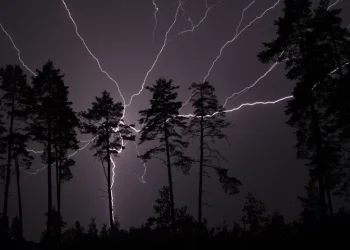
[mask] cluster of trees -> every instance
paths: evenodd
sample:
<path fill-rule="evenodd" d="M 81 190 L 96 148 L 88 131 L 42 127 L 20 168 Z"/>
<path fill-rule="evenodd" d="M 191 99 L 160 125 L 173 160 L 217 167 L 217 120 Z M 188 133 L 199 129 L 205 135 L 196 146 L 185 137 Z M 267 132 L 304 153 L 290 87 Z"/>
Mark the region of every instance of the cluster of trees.
<path fill-rule="evenodd" d="M 111 184 L 112 180 L 111 172 L 112 158 L 118 156 L 125 146 L 125 141 L 135 141 L 134 125 L 128 125 L 123 122 L 124 108 L 121 102 L 115 102 L 107 91 L 103 91 L 100 97 L 96 97 L 90 108 L 79 113 L 74 111 L 68 97 L 69 91 L 63 80 L 64 75 L 49 61 L 32 78 L 32 83 L 28 85 L 26 76 L 18 65 L 8 65 L 0 71 L 1 88 L 3 95 L 1 106 L 4 115 L 1 126 L 1 154 L 5 163 L 0 167 L 5 186 L 4 199 L 4 205 L 1 223 L 3 232 L 8 232 L 8 208 L 9 192 L 12 176 L 16 176 L 17 184 L 19 213 L 18 218 L 19 235 L 22 236 L 22 205 L 20 191 L 20 168 L 24 166 L 29 168 L 33 159 L 27 149 L 28 142 L 33 141 L 43 145 L 42 160 L 47 166 L 47 187 L 48 191 L 47 226 L 45 237 L 54 238 L 60 241 L 63 224 L 61 212 L 61 186 L 64 181 L 70 180 L 73 176 L 70 168 L 76 163 L 69 155 L 70 151 L 78 149 L 77 133 L 91 134 L 93 138 L 90 144 L 96 158 L 100 160 L 106 178 L 109 207 L 109 225 L 112 231 L 115 225 L 113 215 Z M 215 95 L 215 89 L 207 82 L 200 84 L 193 83 L 191 87 L 193 94 L 191 98 L 195 115 L 190 121 L 178 113 L 183 103 L 176 100 L 178 86 L 174 86 L 171 81 L 160 77 L 152 87 L 146 87 L 153 95 L 149 109 L 140 111 L 142 128 L 140 134 L 139 145 L 151 141 L 158 141 L 157 146 L 150 149 L 139 157 L 145 162 L 151 159 L 159 159 L 166 165 L 168 172 L 168 181 L 169 205 L 172 230 L 176 231 L 176 211 L 173 190 L 172 169 L 176 168 L 188 175 L 191 165 L 197 162 L 199 166 L 198 221 L 202 222 L 202 213 L 203 177 L 209 175 L 208 170 L 212 169 L 217 174 L 225 192 L 232 194 L 237 193 L 241 182 L 235 178 L 228 176 L 228 170 L 221 167 L 218 163 L 213 161 L 224 157 L 212 146 L 216 139 L 226 139 L 223 129 L 228 127 L 229 123 L 224 120 L 225 114 Z M 184 154 L 184 149 L 188 147 L 188 140 L 198 138 L 200 149 L 200 155 L 198 159 L 194 159 Z M 53 169 L 57 188 L 56 199 L 57 212 L 53 204 L 52 183 Z M 218 113 L 214 116 L 209 116 L 214 112 Z"/>
<path fill-rule="evenodd" d="M 37 69 L 37 75 L 32 78 L 32 83 L 28 84 L 26 76 L 18 65 L 8 65 L 0 70 L 0 78 L 1 82 L 0 89 L 2 93 L 1 104 L 2 123 L 1 124 L 1 156 L 3 160 L 1 163 L 1 175 L 5 185 L 4 194 L 4 203 L 1 221 L 1 229 L 6 231 L 8 224 L 9 193 L 12 176 L 16 176 L 16 182 L 18 202 L 18 219 L 19 235 L 22 236 L 23 228 L 23 223 L 20 178 L 21 168 L 29 168 L 32 163 L 33 157 L 27 149 L 27 145 L 30 141 L 34 141 L 43 145 L 42 161 L 47 164 L 48 204 L 47 217 L 47 231 L 51 232 L 53 210 L 52 181 L 52 167 L 54 167 L 56 180 L 57 192 L 57 210 L 60 215 L 61 201 L 61 184 L 66 181 L 72 178 L 72 174 L 69 168 L 75 164 L 74 159 L 69 159 L 68 154 L 69 150 L 78 148 L 77 133 L 76 128 L 79 128 L 79 121 L 75 113 L 71 107 L 72 103 L 68 99 L 68 87 L 64 85 L 63 76 L 59 70 L 54 68 L 53 64 L 50 60 L 43 67 L 41 71 Z"/>
<path fill-rule="evenodd" d="M 258 55 L 259 60 L 265 63 L 272 61 L 285 61 L 286 77 L 295 83 L 293 94 L 294 98 L 288 102 L 286 112 L 289 117 L 288 124 L 295 129 L 297 140 L 297 157 L 306 160 L 309 171 L 310 180 L 307 189 L 308 197 L 301 199 L 306 214 L 325 219 L 327 215 L 333 215 L 333 209 L 332 196 L 339 196 L 348 197 L 350 154 L 349 156 L 350 122 L 350 99 L 348 95 L 350 88 L 350 33 L 343 25 L 339 9 L 329 9 L 330 1 L 326 0 L 321 0 L 316 8 L 312 11 L 310 0 L 295 1 L 291 0 L 285 0 L 284 17 L 279 18 L 275 23 L 278 28 L 277 39 L 265 44 L 266 49 Z"/>
<path fill-rule="evenodd" d="M 214 147 L 215 140 L 226 140 L 225 130 L 229 127 L 223 107 L 219 103 L 215 94 L 215 88 L 209 83 L 193 83 L 189 89 L 192 93 L 190 101 L 193 108 L 193 116 L 187 117 L 179 114 L 182 103 L 176 99 L 178 87 L 170 80 L 159 78 L 154 85 L 145 88 L 152 94 L 149 108 L 139 111 L 141 128 L 140 135 L 136 140 L 133 124 L 129 125 L 124 122 L 124 108 L 122 102 L 115 102 L 108 92 L 104 91 L 92 103 L 91 108 L 79 113 L 74 111 L 68 97 L 68 89 L 63 80 L 63 76 L 50 60 L 33 77 L 30 85 L 20 67 L 9 65 L 0 69 L 1 93 L 0 142 L 1 176 L 5 183 L 4 206 L 1 218 L 1 234 L 8 238 L 8 203 L 11 178 L 16 176 L 19 215 L 13 226 L 18 237 L 22 239 L 22 210 L 20 186 L 20 167 L 30 167 L 33 158 L 26 149 L 28 142 L 34 141 L 43 145 L 42 161 L 47 165 L 47 184 L 48 194 L 47 227 L 44 239 L 53 239 L 57 242 L 73 242 L 76 237 L 94 239 L 122 233 L 112 212 L 111 173 L 112 157 L 118 156 L 128 141 L 136 141 L 140 144 L 150 143 L 151 148 L 139 157 L 145 162 L 154 159 L 161 161 L 167 168 L 168 185 L 162 189 L 154 207 L 157 217 L 152 217 L 139 229 L 132 229 L 133 235 L 147 236 L 150 231 L 190 234 L 210 235 L 202 215 L 204 178 L 210 175 L 210 170 L 215 173 L 225 192 L 232 194 L 237 194 L 242 183 L 237 179 L 228 175 L 228 170 L 220 166 L 220 159 L 226 159 Z M 287 124 L 295 129 L 297 157 L 306 160 L 309 168 L 309 184 L 306 188 L 308 197 L 299 197 L 303 207 L 302 223 L 319 223 L 324 232 L 331 217 L 337 222 L 342 218 L 348 221 L 348 215 L 341 213 L 335 217 L 332 198 L 336 196 L 348 198 L 350 151 L 349 143 L 350 137 L 350 70 L 350 33 L 343 25 L 339 9 L 327 9 L 331 1 L 321 0 L 314 10 L 309 0 L 285 0 L 284 14 L 274 22 L 278 29 L 276 39 L 264 45 L 266 49 L 257 56 L 264 64 L 272 61 L 285 62 L 287 78 L 295 83 L 292 100 L 287 103 L 286 113 L 289 117 Z M 99 235 L 95 224 L 91 223 L 87 237 L 79 224 L 63 233 L 64 224 L 61 213 L 61 184 L 73 177 L 70 169 L 75 163 L 68 153 L 78 148 L 77 132 L 92 135 L 91 146 L 95 156 L 101 163 L 106 178 L 109 207 L 109 230 L 106 225 Z M 296 230 L 300 234 L 300 224 L 286 225 L 279 213 L 267 216 L 264 204 L 249 194 L 244 208 L 243 229 L 237 223 L 231 233 L 224 227 L 218 237 L 245 237 L 249 235 L 259 236 L 274 235 L 280 230 L 293 236 Z M 173 188 L 172 169 L 177 169 L 188 175 L 191 167 L 199 167 L 197 220 L 188 214 L 186 207 L 176 208 Z M 199 156 L 195 158 L 184 154 L 190 140 L 197 140 L 199 147 Z M 52 186 L 52 166 L 55 171 L 57 190 L 57 212 L 53 205 Z"/>

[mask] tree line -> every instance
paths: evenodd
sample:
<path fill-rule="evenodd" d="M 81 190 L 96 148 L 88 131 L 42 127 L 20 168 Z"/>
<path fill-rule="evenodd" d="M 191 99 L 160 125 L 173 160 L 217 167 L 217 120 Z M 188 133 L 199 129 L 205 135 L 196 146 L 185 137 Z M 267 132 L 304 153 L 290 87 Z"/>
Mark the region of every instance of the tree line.
<path fill-rule="evenodd" d="M 109 93 L 105 91 L 92 102 L 91 108 L 78 113 L 72 109 L 72 103 L 69 99 L 69 93 L 59 69 L 55 68 L 52 61 L 48 61 L 31 79 L 31 85 L 27 81 L 26 76 L 18 65 L 8 65 L 0 70 L 1 84 L 0 88 L 3 92 L 1 107 L 4 115 L 3 123 L 1 127 L 2 156 L 5 161 L 1 166 L 1 171 L 5 186 L 4 195 L 4 205 L 2 215 L 2 224 L 6 231 L 8 223 L 8 207 L 10 183 L 13 176 L 17 179 L 16 186 L 18 194 L 18 205 L 19 209 L 18 220 L 19 234 L 22 235 L 23 227 L 22 205 L 21 198 L 20 168 L 24 167 L 29 168 L 33 159 L 27 149 L 27 144 L 31 141 L 40 143 L 44 149 L 41 155 L 43 163 L 47 165 L 47 213 L 46 238 L 53 234 L 58 237 L 62 234 L 60 227 L 53 228 L 56 222 L 61 220 L 61 185 L 73 177 L 70 167 L 76 164 L 73 158 L 69 158 L 69 152 L 78 149 L 78 132 L 92 136 L 90 149 L 94 151 L 94 155 L 100 162 L 106 178 L 109 209 L 109 227 L 114 229 L 111 186 L 111 157 L 117 157 L 125 146 L 125 141 L 135 141 L 135 134 L 132 129 L 135 125 L 128 125 L 123 122 L 124 108 L 121 102 L 115 102 Z M 177 101 L 177 92 L 178 86 L 174 86 L 171 81 L 160 77 L 152 87 L 146 87 L 153 95 L 150 108 L 140 111 L 142 128 L 140 134 L 139 144 L 154 141 L 158 142 L 157 146 L 150 149 L 139 157 L 145 162 L 151 159 L 161 160 L 167 167 L 171 224 L 174 230 L 176 222 L 173 188 L 172 169 L 177 168 L 187 175 L 193 162 L 198 162 L 200 166 L 198 203 L 198 221 L 202 220 L 202 212 L 203 176 L 208 174 L 205 168 L 210 168 L 215 171 L 226 192 L 237 193 L 240 181 L 227 175 L 228 170 L 211 162 L 213 157 L 223 157 L 211 146 L 214 140 L 227 138 L 222 130 L 230 125 L 223 119 L 225 115 L 215 96 L 214 87 L 208 83 L 198 84 L 192 83 L 193 94 L 191 101 L 194 107 L 196 117 L 192 119 L 187 126 L 188 119 L 180 115 L 181 102 Z M 199 139 L 201 155 L 198 160 L 185 155 L 183 150 L 189 146 L 187 135 Z M 56 185 L 56 208 L 54 208 L 52 189 L 53 181 Z M 205 116 L 219 110 L 220 114 L 209 118 Z"/>
<path fill-rule="evenodd" d="M 28 83 L 26 76 L 18 65 L 8 65 L 0 70 L 1 89 L 2 95 L 1 101 L 0 138 L 1 176 L 5 184 L 1 225 L 2 235 L 8 236 L 8 205 L 10 184 L 13 176 L 16 180 L 19 212 L 18 219 L 19 237 L 22 237 L 23 225 L 20 177 L 21 167 L 30 168 L 33 158 L 27 150 L 27 145 L 31 140 L 43 145 L 42 162 L 47 165 L 47 221 L 45 239 L 55 238 L 57 243 L 62 241 L 62 229 L 65 225 L 61 213 L 61 185 L 73 177 L 70 169 L 76 162 L 68 156 L 70 152 L 78 149 L 78 133 L 92 135 L 90 148 L 100 162 L 106 178 L 109 209 L 109 227 L 111 231 L 118 231 L 117 219 L 113 218 L 111 184 L 111 157 L 118 157 L 128 141 L 152 145 L 145 153 L 139 156 L 143 161 L 158 160 L 167 168 L 168 185 L 160 190 L 160 198 L 156 200 L 155 211 L 159 216 L 149 218 L 145 226 L 166 229 L 173 233 L 184 231 L 184 224 L 198 232 L 207 232 L 202 213 L 204 178 L 214 173 L 222 185 L 224 191 L 230 194 L 237 194 L 242 183 L 218 163 L 226 158 L 214 146 L 215 141 L 228 139 L 225 132 L 230 126 L 224 109 L 217 99 L 214 86 L 208 82 L 194 83 L 190 86 L 193 117 L 186 117 L 179 113 L 182 103 L 178 99 L 178 87 L 170 80 L 159 78 L 153 85 L 145 87 L 152 95 L 149 107 L 139 111 L 141 129 L 138 138 L 134 132 L 135 125 L 124 123 L 124 108 L 122 102 L 115 102 L 108 91 L 102 92 L 85 111 L 77 112 L 72 109 L 68 88 L 64 82 L 64 76 L 49 60 Z M 305 197 L 299 197 L 303 210 L 300 218 L 303 223 L 317 223 L 323 232 L 331 218 L 338 218 L 334 211 L 333 200 L 336 196 L 346 201 L 349 197 L 350 131 L 350 71 L 350 34 L 340 17 L 341 9 L 329 9 L 330 1 L 322 0 L 313 8 L 310 0 L 284 0 L 283 15 L 276 20 L 277 38 L 264 44 L 265 49 L 257 56 L 262 63 L 276 62 L 285 64 L 286 78 L 294 84 L 293 97 L 286 105 L 287 124 L 292 127 L 297 140 L 296 149 L 297 158 L 306 160 L 309 171 L 309 180 Z M 176 209 L 172 173 L 174 168 L 187 175 L 192 167 L 198 169 L 198 206 L 196 220 L 187 213 L 186 207 Z M 262 218 L 266 208 L 249 193 L 245 208 L 246 216 L 241 219 L 243 223 L 250 226 L 250 233 L 258 234 L 269 219 Z M 200 154 L 197 158 L 184 153 L 189 146 L 189 140 L 197 140 Z M 53 205 L 52 182 L 52 170 L 55 175 L 57 209 Z"/>

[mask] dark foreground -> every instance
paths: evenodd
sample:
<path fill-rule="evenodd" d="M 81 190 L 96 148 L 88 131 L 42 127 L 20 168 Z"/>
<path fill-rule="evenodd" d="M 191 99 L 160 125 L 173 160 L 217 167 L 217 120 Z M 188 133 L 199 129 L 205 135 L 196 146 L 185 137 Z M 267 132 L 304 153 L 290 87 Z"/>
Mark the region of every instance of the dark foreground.
<path fill-rule="evenodd" d="M 323 221 L 318 220 L 299 222 L 295 222 L 288 224 L 284 222 L 283 217 L 273 216 L 268 219 L 264 225 L 254 225 L 254 221 L 245 229 L 237 224 L 232 228 L 229 229 L 225 224 L 219 228 L 212 229 L 202 228 L 202 233 L 198 233 L 199 229 L 195 224 L 184 224 L 179 226 L 176 233 L 170 233 L 170 230 L 166 228 L 153 228 L 148 225 L 137 228 L 132 228 L 128 231 L 116 229 L 112 232 L 104 227 L 100 230 L 96 230 L 96 225 L 93 221 L 86 230 L 77 222 L 74 226 L 62 232 L 60 236 L 53 236 L 49 239 L 43 235 L 40 243 L 28 242 L 24 240 L 16 239 L 10 229 L 7 239 L 1 238 L 0 250 L 11 249 L 94 249 L 98 248 L 113 249 L 128 249 L 132 248 L 151 249 L 234 249 L 242 249 L 271 248 L 275 249 L 318 248 L 324 249 L 325 247 L 333 249 L 347 245 L 350 234 L 350 214 L 345 212 L 341 212 L 336 215 Z"/>

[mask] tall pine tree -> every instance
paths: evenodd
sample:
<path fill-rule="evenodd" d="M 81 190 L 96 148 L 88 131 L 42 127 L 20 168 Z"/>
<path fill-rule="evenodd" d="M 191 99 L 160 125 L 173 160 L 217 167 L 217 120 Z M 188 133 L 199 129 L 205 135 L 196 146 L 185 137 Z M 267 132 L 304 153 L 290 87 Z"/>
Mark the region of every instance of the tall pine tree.
<path fill-rule="evenodd" d="M 59 87 L 64 85 L 63 79 L 64 75 L 60 73 L 60 69 L 55 68 L 52 61 L 48 61 L 42 68 L 42 70 L 37 70 L 37 76 L 33 77 L 33 88 L 32 111 L 33 109 L 31 128 L 31 132 L 33 140 L 43 144 L 44 148 L 43 159 L 47 166 L 47 186 L 48 192 L 47 225 L 46 236 L 50 236 L 52 229 L 52 210 L 53 206 L 52 195 L 52 165 L 55 161 L 53 153 L 54 152 L 55 138 L 54 139 L 55 132 L 58 128 L 58 121 L 60 113 L 62 103 L 58 102 L 62 89 Z"/>
<path fill-rule="evenodd" d="M 142 124 L 142 127 L 139 145 L 149 141 L 157 141 L 158 145 L 150 149 L 140 156 L 145 162 L 153 158 L 161 160 L 166 165 L 168 173 L 169 192 L 170 202 L 170 212 L 172 220 L 173 230 L 175 226 L 175 210 L 173 188 L 172 167 L 176 167 L 186 174 L 189 170 L 193 160 L 183 154 L 183 150 L 188 146 L 188 142 L 184 141 L 179 130 L 184 130 L 186 127 L 186 118 L 179 116 L 179 110 L 182 104 L 180 101 L 176 101 L 177 97 L 176 90 L 180 87 L 172 85 L 172 80 L 167 81 L 166 79 L 160 77 L 153 86 L 148 86 L 145 88 L 152 93 L 152 99 L 150 100 L 151 108 L 139 111 L 142 118 L 138 121 Z M 165 154 L 165 159 L 157 156 L 159 154 Z"/>
<path fill-rule="evenodd" d="M 79 148 L 78 144 L 77 135 L 77 131 L 75 130 L 79 128 L 79 120 L 76 114 L 71 107 L 72 103 L 68 99 L 69 92 L 67 86 L 65 86 L 63 82 L 59 82 L 56 87 L 57 91 L 56 97 L 57 109 L 57 116 L 55 119 L 55 125 L 53 129 L 53 140 L 54 156 L 56 167 L 56 172 L 57 210 L 58 216 L 61 216 L 61 185 L 63 181 L 67 181 L 71 179 L 72 175 L 70 169 L 76 162 L 72 159 L 68 159 L 68 150 L 76 150 Z"/>
<path fill-rule="evenodd" d="M 79 113 L 82 118 L 81 125 L 81 131 L 85 134 L 90 134 L 95 138 L 91 144 L 91 149 L 95 150 L 94 156 L 101 161 L 107 182 L 107 188 L 109 209 L 110 228 L 113 229 L 115 225 L 114 225 L 112 197 L 111 183 L 112 183 L 112 161 L 111 157 L 117 157 L 121 150 L 124 149 L 123 141 L 128 140 L 134 140 L 134 135 L 132 134 L 132 130 L 130 126 L 125 124 L 123 120 L 123 110 L 124 108 L 121 102 L 114 103 L 113 99 L 107 91 L 103 91 L 101 97 L 96 97 L 96 100 L 92 103 L 92 107 L 86 111 Z"/>
<path fill-rule="evenodd" d="M 329 78 L 334 68 L 331 62 L 337 61 L 333 50 L 342 44 L 340 37 L 335 35 L 332 39 L 339 38 L 339 42 L 330 43 L 321 25 L 326 19 L 320 16 L 320 8 L 314 14 L 311 9 L 311 2 L 307 0 L 285 0 L 284 16 L 275 22 L 278 29 L 277 33 L 278 37 L 273 42 L 264 44 L 267 49 L 258 55 L 259 59 L 265 63 L 275 60 L 286 60 L 287 78 L 296 82 L 293 94 L 294 98 L 288 102 L 286 114 L 290 116 L 287 124 L 296 129 L 297 145 L 297 157 L 308 160 L 309 171 L 311 180 L 317 179 L 321 217 L 324 218 L 328 212 L 332 213 L 332 202 L 330 190 L 339 184 L 340 169 L 338 164 L 341 157 L 339 150 L 334 144 L 337 140 L 335 135 L 339 132 L 332 116 L 327 115 L 330 106 L 329 97 L 337 84 Z M 332 30 L 338 30 L 340 24 L 334 16 Z M 328 11 L 326 1 L 320 1 L 323 12 Z M 283 57 L 280 56 L 283 51 Z"/>
<path fill-rule="evenodd" d="M 23 225 L 22 224 L 23 220 L 20 187 L 20 177 L 19 164 L 23 163 L 25 166 L 30 167 L 32 158 L 26 150 L 27 142 L 29 139 L 27 122 L 29 117 L 28 114 L 30 112 L 29 101 L 31 97 L 31 89 L 27 82 L 26 76 L 18 65 L 7 65 L 6 67 L 0 69 L 0 82 L 1 80 L 0 90 L 4 93 L 2 97 L 3 106 L 3 110 L 7 119 L 7 124 L 8 128 L 5 133 L 7 159 L 5 174 L 5 188 L 4 199 L 3 216 L 7 218 L 9 192 L 11 176 L 14 172 L 16 175 L 16 180 L 19 210 L 19 218 L 20 236 L 22 236 Z"/>
<path fill-rule="evenodd" d="M 219 180 L 223 186 L 224 190 L 232 194 L 239 193 L 238 186 L 243 185 L 237 178 L 227 176 L 227 169 L 222 169 L 219 160 L 224 158 L 219 151 L 214 148 L 214 144 L 217 140 L 228 139 L 223 130 L 229 127 L 229 123 L 225 119 L 225 113 L 223 107 L 219 103 L 215 94 L 215 89 L 209 82 L 205 82 L 201 84 L 193 83 L 189 89 L 193 91 L 190 101 L 194 109 L 194 116 L 191 120 L 187 129 L 186 130 L 186 134 L 190 136 L 190 138 L 199 138 L 199 148 L 200 154 L 198 162 L 199 164 L 198 212 L 198 222 L 202 224 L 202 211 L 203 203 L 202 199 L 203 193 L 203 177 L 209 175 L 208 170 L 214 170 L 219 177 Z"/>

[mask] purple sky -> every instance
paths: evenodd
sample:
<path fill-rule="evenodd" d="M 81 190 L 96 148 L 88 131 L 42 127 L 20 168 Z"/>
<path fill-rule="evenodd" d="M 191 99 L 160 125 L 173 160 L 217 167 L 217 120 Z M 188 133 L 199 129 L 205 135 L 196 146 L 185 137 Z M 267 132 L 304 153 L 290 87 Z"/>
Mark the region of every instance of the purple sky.
<path fill-rule="evenodd" d="M 227 118 L 234 126 L 227 131 L 231 145 L 221 141 L 216 146 L 230 162 L 222 165 L 243 182 L 242 192 L 235 196 L 224 195 L 215 177 L 208 181 L 209 192 L 204 198 L 212 207 L 205 207 L 204 214 L 212 225 L 221 225 L 225 218 L 230 225 L 241 217 L 244 198 L 249 190 L 264 201 L 270 211 L 277 210 L 285 215 L 287 220 L 296 219 L 301 210 L 296 195 L 303 195 L 307 177 L 307 169 L 295 156 L 293 131 L 284 123 L 288 119 L 284 114 L 285 101 L 274 105 L 246 107 L 236 112 L 227 114 Z M 65 0 L 87 45 L 99 60 L 102 66 L 118 83 L 127 102 L 134 93 L 138 92 L 147 72 L 153 63 L 163 44 L 165 33 L 173 22 L 178 2 L 174 0 L 156 0 L 159 10 L 157 14 L 158 23 L 153 40 L 152 32 L 155 25 L 153 0 L 121 0 L 117 1 Z M 65 81 L 70 88 L 70 98 L 76 111 L 82 111 L 89 107 L 95 96 L 106 90 L 112 93 L 116 101 L 121 101 L 115 84 L 103 74 L 78 37 L 61 0 L 10 0 L 0 2 L 0 22 L 10 35 L 21 52 L 22 60 L 33 70 L 40 67 L 49 59 L 66 74 Z M 195 31 L 177 36 L 179 32 L 191 28 L 189 16 L 195 25 L 202 19 L 206 9 L 205 0 L 188 0 L 184 6 L 186 19 L 180 11 L 176 22 L 168 36 L 169 40 L 145 83 L 150 85 L 159 77 L 174 79 L 174 83 L 180 86 L 179 99 L 185 102 L 190 94 L 187 89 L 192 82 L 201 82 L 224 44 L 233 38 L 243 10 L 252 0 L 224 0 L 209 11 L 207 17 Z M 237 40 L 226 47 L 207 79 L 216 87 L 218 97 L 223 104 L 226 97 L 248 86 L 266 72 L 271 65 L 262 65 L 255 56 L 262 50 L 262 43 L 274 39 L 276 30 L 272 21 L 281 14 L 282 2 L 245 30 Z M 146 184 L 142 184 L 137 178 L 143 171 L 143 167 L 136 155 L 135 147 L 130 143 L 120 157 L 115 160 L 117 166 L 114 189 L 114 212 L 118 215 L 122 227 L 138 226 L 153 214 L 153 203 L 158 194 L 157 190 L 167 183 L 165 167 L 154 160 L 147 164 Z M 73 170 L 74 178 L 63 186 L 62 214 L 70 226 L 76 219 L 85 224 L 94 216 L 99 224 L 108 222 L 107 200 L 99 189 L 106 189 L 102 168 L 98 160 L 94 161 L 91 151 L 87 148 L 75 155 L 76 165 Z M 46 195 L 46 174 L 45 170 L 36 175 L 22 174 L 24 209 L 24 229 L 26 238 L 37 239 L 45 227 Z M 234 108 L 245 102 L 274 100 L 290 95 L 293 85 L 284 78 L 283 66 L 279 65 L 252 89 L 233 102 L 228 102 L 227 108 Z M 177 206 L 188 205 L 189 212 L 196 215 L 197 173 L 195 165 L 190 176 L 184 176 L 176 171 L 174 175 L 175 201 Z M 7 64 L 19 64 L 17 53 L 6 35 L 0 31 L 0 66 Z M 131 106 L 127 109 L 126 122 L 138 122 L 138 110 L 148 106 L 150 95 L 143 91 L 139 96 L 134 98 Z M 241 27 L 243 28 L 278 0 L 257 0 L 245 14 Z M 11 186 L 10 216 L 17 215 L 16 192 Z M 349 11 L 350 1 L 343 1 L 337 6 Z M 194 157 L 198 156 L 195 142 L 188 151 Z M 344 10 L 345 25 L 350 24 L 350 19 Z M 189 104 L 183 110 L 184 115 L 192 111 Z M 39 155 L 33 165 L 41 164 Z M 3 191 L 0 192 L 0 206 L 3 201 Z M 86 135 L 78 138 L 84 140 L 91 138 Z M 209 5 L 215 4 L 215 0 L 208 0 Z M 39 151 L 40 145 L 33 145 Z M 139 151 L 145 151 L 143 145 Z"/>

